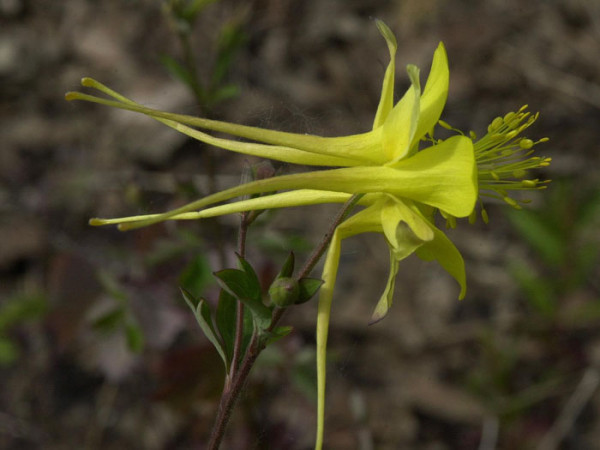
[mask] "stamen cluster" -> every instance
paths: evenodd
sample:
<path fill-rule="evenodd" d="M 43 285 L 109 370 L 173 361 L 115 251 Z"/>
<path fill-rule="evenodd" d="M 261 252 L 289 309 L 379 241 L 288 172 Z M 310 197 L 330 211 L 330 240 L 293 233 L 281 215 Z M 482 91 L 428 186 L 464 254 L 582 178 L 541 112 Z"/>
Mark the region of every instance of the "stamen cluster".
<path fill-rule="evenodd" d="M 510 195 L 510 191 L 519 191 L 545 189 L 550 180 L 541 180 L 537 178 L 528 178 L 529 171 L 548 166 L 552 159 L 547 157 L 532 156 L 535 145 L 548 141 L 547 137 L 534 141 L 520 135 L 537 120 L 539 113 L 533 114 L 527 111 L 527 105 L 523 105 L 517 112 L 509 112 L 503 117 L 496 117 L 489 125 L 486 134 L 479 140 L 473 131 L 468 134 L 474 142 L 475 159 L 477 164 L 479 197 L 482 219 L 487 223 L 488 217 L 481 201 L 482 197 L 499 199 L 516 209 L 521 209 L 521 204 L 528 203 L 528 200 L 515 198 Z M 464 134 L 440 119 L 439 124 L 444 128 Z M 475 219 L 474 212 L 469 219 L 472 223 Z"/>

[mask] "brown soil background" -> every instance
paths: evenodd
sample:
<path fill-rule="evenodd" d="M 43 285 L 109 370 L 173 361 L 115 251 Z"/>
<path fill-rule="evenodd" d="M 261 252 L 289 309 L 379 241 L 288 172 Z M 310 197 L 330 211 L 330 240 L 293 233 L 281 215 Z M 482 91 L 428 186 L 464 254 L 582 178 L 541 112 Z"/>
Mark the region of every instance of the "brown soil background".
<path fill-rule="evenodd" d="M 197 329 L 178 294 L 179 273 L 194 256 L 204 253 L 216 271 L 220 266 L 213 226 L 198 224 L 171 224 L 123 234 L 113 229 L 88 227 L 87 218 L 161 211 L 190 199 L 189 189 L 203 191 L 206 181 L 206 151 L 215 155 L 221 188 L 238 183 L 245 158 L 202 146 L 146 118 L 90 104 L 64 102 L 63 93 L 78 89 L 81 76 L 91 76 L 146 105 L 177 112 L 199 113 L 186 89 L 158 62 L 161 54 L 179 55 L 179 45 L 155 0 L 0 0 L 0 308 L 20 298 L 43 298 L 48 308 L 36 320 L 19 320 L 0 331 L 21 352 L 16 360 L 0 368 L 0 449 L 201 449 L 212 424 L 222 376 L 219 361 Z M 394 306 L 385 321 L 370 327 L 366 325 L 387 274 L 387 252 L 380 236 L 367 236 L 345 242 L 331 331 L 326 440 L 327 449 L 600 449 L 600 395 L 596 389 L 600 356 L 598 264 L 574 285 L 561 290 L 556 311 L 551 317 L 534 310 L 515 280 L 512 264 L 521 261 L 549 282 L 572 267 L 569 259 L 550 269 L 509 222 L 504 205 L 489 205 L 490 225 L 462 223 L 449 233 L 466 260 L 469 288 L 466 300 L 457 302 L 458 287 L 439 266 L 412 258 L 402 263 Z M 397 93 L 408 85 L 403 66 L 413 62 L 427 72 L 432 52 L 441 39 L 447 47 L 451 71 L 450 95 L 443 118 L 457 127 L 482 133 L 493 118 L 526 104 L 542 115 L 527 135 L 551 138 L 538 152 L 554 159 L 545 176 L 556 181 L 547 192 L 533 195 L 533 210 L 544 209 L 568 223 L 577 212 L 553 207 L 551 190 L 566 185 L 573 201 L 597 188 L 599 160 L 600 80 L 600 4 L 591 0 L 468 1 L 418 0 L 257 0 L 246 2 L 224 0 L 208 7 L 198 22 L 193 38 L 200 71 L 211 66 L 215 37 L 224 22 L 242 16 L 247 41 L 236 58 L 228 80 L 242 88 L 239 96 L 219 104 L 213 115 L 229 121 L 291 131 L 335 136 L 368 130 L 376 107 L 388 51 L 372 20 L 382 18 L 398 36 Z M 296 331 L 262 359 L 233 418 L 223 449 L 310 449 L 313 441 L 316 409 L 312 390 L 315 302 L 290 310 L 285 319 Z M 293 236 L 315 244 L 336 208 L 320 207 L 273 214 L 250 234 L 250 259 L 266 282 L 282 263 Z M 93 320 L 118 303 L 98 275 L 116 281 L 130 313 L 144 330 L 145 348 L 139 355 L 128 351 L 121 328 L 103 333 L 92 327 Z M 236 218 L 220 221 L 229 266 L 234 262 Z M 575 232 L 569 245 L 596 248 L 598 216 L 589 228 Z M 215 286 L 207 288 L 206 297 L 215 299 Z M 297 244 L 298 259 L 307 256 Z"/>

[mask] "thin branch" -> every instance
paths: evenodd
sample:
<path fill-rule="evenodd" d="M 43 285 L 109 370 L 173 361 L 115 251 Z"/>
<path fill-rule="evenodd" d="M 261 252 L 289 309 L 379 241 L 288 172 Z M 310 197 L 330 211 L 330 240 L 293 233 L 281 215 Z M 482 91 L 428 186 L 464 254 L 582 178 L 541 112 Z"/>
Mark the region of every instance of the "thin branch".
<path fill-rule="evenodd" d="M 315 249 L 307 262 L 300 272 L 296 275 L 296 279 L 300 279 L 309 275 L 327 249 L 337 226 L 345 219 L 364 194 L 355 194 L 345 203 L 332 222 L 329 229 L 319 244 Z"/>
<path fill-rule="evenodd" d="M 236 321 L 236 331 L 234 345 L 232 362 L 230 372 L 226 381 L 224 390 L 229 390 L 231 381 L 235 376 L 243 342 L 244 312 L 244 304 L 238 300 L 237 304 Z M 238 237 L 238 253 L 241 258 L 245 258 L 246 246 L 246 240 L 249 223 L 248 220 L 248 213 L 244 212 L 241 216 Z"/>

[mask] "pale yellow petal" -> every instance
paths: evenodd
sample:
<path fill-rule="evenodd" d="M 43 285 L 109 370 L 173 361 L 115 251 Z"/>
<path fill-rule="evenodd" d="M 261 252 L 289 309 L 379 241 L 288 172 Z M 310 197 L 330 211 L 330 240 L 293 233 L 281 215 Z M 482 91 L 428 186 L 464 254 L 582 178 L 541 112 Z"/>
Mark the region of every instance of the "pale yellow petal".
<path fill-rule="evenodd" d="M 395 76 L 395 58 L 397 47 L 397 42 L 395 36 L 386 24 L 380 20 L 376 20 L 376 24 L 380 32 L 385 39 L 389 50 L 390 60 L 384 76 L 381 95 L 376 115 L 374 120 L 373 129 L 380 127 L 385 121 L 389 113 L 393 109 Z"/>
<path fill-rule="evenodd" d="M 388 115 L 385 122 L 382 127 L 382 150 L 387 162 L 390 163 L 396 162 L 406 156 L 411 146 L 416 131 L 419 118 L 419 114 L 420 88 L 418 76 L 418 69 L 414 66 L 410 65 L 407 69 L 411 81 L 411 85 L 402 98 Z"/>
<path fill-rule="evenodd" d="M 395 287 L 395 282 L 399 268 L 399 261 L 390 248 L 390 270 L 385 289 L 375 308 L 370 321 L 369 324 L 373 324 L 384 318 L 387 314 L 393 302 L 393 298 Z"/>
<path fill-rule="evenodd" d="M 420 258 L 428 261 L 435 260 L 460 284 L 460 289 L 459 299 L 463 299 L 466 294 L 466 274 L 464 261 L 461 254 L 455 246 L 442 231 L 432 226 L 432 229 L 435 235 L 434 239 L 426 243 L 418 249 L 416 253 Z"/>
<path fill-rule="evenodd" d="M 415 136 L 416 139 L 421 139 L 426 133 L 431 132 L 439 120 L 447 99 L 449 84 L 449 72 L 447 56 L 443 43 L 440 43 L 434 54 L 432 65 L 423 93 L 420 100 L 420 115 L 418 127 Z"/>
<path fill-rule="evenodd" d="M 227 189 L 163 214 L 156 218 L 122 225 L 121 229 L 131 229 L 150 225 L 170 218 L 179 214 L 201 209 L 213 204 L 240 196 L 274 191 L 298 189 L 311 189 L 350 193 L 388 193 L 402 198 L 406 198 L 438 208 L 456 217 L 466 217 L 472 212 L 477 196 L 477 182 L 472 143 L 470 139 L 462 136 L 455 136 L 434 147 L 428 148 L 405 160 L 400 161 L 396 167 L 355 167 L 311 172 L 281 176 L 257 181 Z"/>
<path fill-rule="evenodd" d="M 379 151 L 381 138 L 380 131 L 375 130 L 360 134 L 338 137 L 326 137 L 277 131 L 213 120 L 197 117 L 166 112 L 145 107 L 119 94 L 93 79 L 85 77 L 82 81 L 83 86 L 95 88 L 119 101 L 113 101 L 77 92 L 70 92 L 66 94 L 67 100 L 83 100 L 141 113 L 156 118 L 171 120 L 180 124 L 229 134 L 268 144 L 292 148 L 305 152 L 359 161 L 363 164 L 381 164 L 381 155 Z M 356 163 L 345 165 L 356 165 Z"/>
<path fill-rule="evenodd" d="M 360 233 L 371 232 L 377 232 L 381 230 L 377 212 L 378 206 L 371 206 L 352 216 L 337 227 L 333 235 L 326 258 L 322 275 L 324 282 L 319 292 L 319 297 L 316 338 L 317 344 L 317 384 L 318 392 L 317 429 L 315 450 L 321 450 L 323 445 L 325 408 L 326 364 L 327 342 L 334 288 L 337 276 L 337 271 L 339 263 L 341 240 Z"/>
<path fill-rule="evenodd" d="M 291 191 L 262 196 L 257 198 L 243 200 L 198 211 L 189 212 L 176 215 L 169 218 L 168 220 L 196 220 L 248 211 L 303 206 L 328 203 L 345 203 L 352 195 L 338 192 L 305 189 Z M 117 224 L 140 221 L 159 218 L 162 214 L 150 214 L 110 219 L 105 219 L 95 218 L 90 220 L 90 224 L 95 226 Z M 372 201 L 367 197 L 363 197 L 358 202 L 359 205 L 369 205 Z"/>

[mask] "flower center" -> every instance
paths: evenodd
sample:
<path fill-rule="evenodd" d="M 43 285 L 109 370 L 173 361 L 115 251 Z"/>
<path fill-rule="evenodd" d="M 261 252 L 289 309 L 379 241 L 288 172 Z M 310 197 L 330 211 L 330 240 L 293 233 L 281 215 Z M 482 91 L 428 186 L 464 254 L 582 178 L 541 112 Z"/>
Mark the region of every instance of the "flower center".
<path fill-rule="evenodd" d="M 528 200 L 518 199 L 511 196 L 514 191 L 519 191 L 545 189 L 550 180 L 542 180 L 528 177 L 529 171 L 548 166 L 552 158 L 535 156 L 533 147 L 538 144 L 550 140 L 546 137 L 535 141 L 520 135 L 537 120 L 539 113 L 533 114 L 527 111 L 527 104 L 515 112 L 509 112 L 503 117 L 496 117 L 488 127 L 488 131 L 482 138 L 478 139 L 473 131 L 468 134 L 474 142 L 475 158 L 478 170 L 479 196 L 498 199 L 502 200 L 516 209 L 521 209 L 521 204 L 528 203 Z M 465 135 L 461 131 L 440 120 L 439 125 L 447 129 Z M 487 223 L 488 217 L 482 203 L 480 202 L 482 219 Z M 470 222 L 475 221 L 475 210 L 470 218 Z"/>

